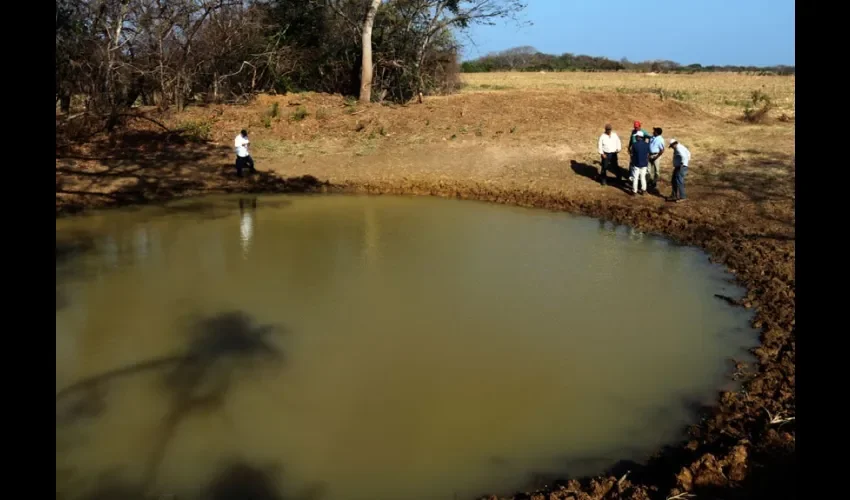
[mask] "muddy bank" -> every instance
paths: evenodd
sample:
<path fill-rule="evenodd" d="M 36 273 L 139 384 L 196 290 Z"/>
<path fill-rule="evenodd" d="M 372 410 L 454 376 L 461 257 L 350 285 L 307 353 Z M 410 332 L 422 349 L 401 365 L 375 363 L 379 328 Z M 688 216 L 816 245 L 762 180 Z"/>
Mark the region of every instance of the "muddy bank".
<path fill-rule="evenodd" d="M 518 494 L 513 498 L 665 498 L 687 494 L 717 498 L 778 498 L 795 489 L 795 393 L 794 234 L 776 234 L 727 212 L 705 209 L 698 203 L 677 205 L 637 203 L 628 197 L 601 200 L 592 196 L 572 196 L 554 189 L 443 180 L 346 182 L 332 184 L 310 176 L 283 178 L 271 172 L 247 179 L 235 179 L 213 167 L 184 189 L 144 190 L 145 187 L 102 184 L 97 194 L 76 193 L 57 195 L 57 216 L 89 208 L 143 203 L 201 194 L 234 192 L 412 194 L 459 198 L 570 212 L 601 218 L 670 237 L 679 242 L 704 248 L 714 260 L 727 266 L 748 290 L 740 305 L 755 309 L 754 326 L 761 329 L 761 345 L 754 350 L 758 366 L 739 365 L 735 376 L 746 381 L 742 391 L 721 394 L 716 406 L 703 409 L 700 422 L 689 430 L 689 441 L 662 451 L 645 466 L 613 467 L 612 476 L 580 480 L 567 477 L 545 482 L 536 493 Z"/>

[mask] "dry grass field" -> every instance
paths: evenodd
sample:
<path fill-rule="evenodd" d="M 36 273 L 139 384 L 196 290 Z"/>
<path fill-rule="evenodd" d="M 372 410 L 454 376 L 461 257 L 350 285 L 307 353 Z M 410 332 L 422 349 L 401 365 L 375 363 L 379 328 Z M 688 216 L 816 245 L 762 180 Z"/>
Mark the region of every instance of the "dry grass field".
<path fill-rule="evenodd" d="M 604 478 L 531 497 L 552 499 L 738 498 L 778 498 L 795 488 L 795 192 L 794 77 L 727 74 L 661 75 L 613 73 L 496 73 L 462 75 L 467 85 L 460 94 L 430 97 L 404 105 L 358 105 L 339 96 L 310 93 L 262 96 L 245 106 L 194 106 L 181 113 L 138 109 L 147 119 L 132 120 L 127 128 L 110 136 L 98 135 L 83 144 L 62 144 L 57 132 L 56 215 L 89 208 L 137 203 L 214 192 L 252 192 L 328 190 L 437 195 L 562 210 L 608 219 L 704 248 L 718 262 L 726 265 L 749 290 L 742 304 L 757 311 L 752 325 L 762 331 L 756 366 L 739 366 L 737 377 L 746 379 L 745 391 L 726 392 L 691 432 L 691 440 L 676 446 L 648 468 L 625 479 Z M 665 138 L 677 137 L 693 154 L 687 181 L 689 203 L 669 203 L 661 196 L 631 197 L 616 182 L 604 187 L 595 180 L 600 165 L 595 143 L 607 121 L 626 139 L 633 120 L 642 120 L 644 127 L 663 126 Z M 241 128 L 249 129 L 259 176 L 237 179 L 234 174 L 232 140 Z M 768 95 L 776 107 L 760 124 L 742 120 L 743 111 L 753 90 Z M 661 194 L 670 194 L 670 156 L 662 162 Z"/>
<path fill-rule="evenodd" d="M 579 72 L 539 73 L 503 72 L 499 73 L 479 73 L 463 74 L 462 79 L 465 84 L 464 92 L 476 92 L 492 90 L 553 91 L 569 89 L 574 90 L 611 92 L 631 94 L 664 95 L 671 98 L 694 104 L 704 111 L 722 116 L 736 116 L 747 103 L 753 91 L 758 90 L 766 93 L 772 97 L 778 115 L 784 113 L 793 118 L 795 114 L 795 76 L 760 76 L 730 73 L 660 74 L 649 73 L 599 72 L 587 73 Z"/>

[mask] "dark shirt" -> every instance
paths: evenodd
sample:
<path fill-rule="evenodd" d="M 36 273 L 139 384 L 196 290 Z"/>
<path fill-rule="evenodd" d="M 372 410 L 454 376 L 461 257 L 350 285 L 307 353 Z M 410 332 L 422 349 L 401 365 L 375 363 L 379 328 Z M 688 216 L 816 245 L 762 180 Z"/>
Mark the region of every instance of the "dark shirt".
<path fill-rule="evenodd" d="M 643 139 L 637 141 L 632 145 L 633 159 L 633 163 L 636 167 L 640 168 L 647 167 L 649 163 L 649 157 L 650 151 L 648 142 L 647 144 Z"/>
<path fill-rule="evenodd" d="M 641 129 L 637 130 L 632 130 L 630 136 L 628 147 L 629 151 L 631 151 L 631 149 L 635 142 L 637 137 L 636 135 L 638 131 L 644 132 L 643 133 L 645 137 L 649 136 L 645 130 Z"/>

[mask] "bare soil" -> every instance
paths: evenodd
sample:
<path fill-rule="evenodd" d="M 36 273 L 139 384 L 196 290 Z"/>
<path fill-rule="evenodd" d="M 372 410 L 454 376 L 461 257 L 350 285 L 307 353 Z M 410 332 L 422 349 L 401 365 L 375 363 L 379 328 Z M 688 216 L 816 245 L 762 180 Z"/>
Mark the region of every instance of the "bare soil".
<path fill-rule="evenodd" d="M 433 98 L 407 106 L 348 106 L 340 96 L 305 94 L 260 98 L 251 105 L 195 107 L 179 114 L 140 110 L 118 133 L 97 135 L 81 142 L 67 141 L 65 125 L 57 133 L 56 186 L 57 217 L 86 209 L 165 200 L 181 196 L 229 192 L 346 192 L 426 195 L 479 200 L 564 211 L 604 218 L 705 249 L 714 260 L 726 266 L 748 290 L 741 306 L 755 309 L 754 326 L 761 330 L 761 345 L 753 350 L 758 362 L 752 367 L 739 362 L 734 377 L 745 382 L 741 391 L 720 393 L 716 406 L 702 409 L 700 422 L 689 429 L 688 440 L 658 452 L 645 466 L 617 463 L 608 474 L 595 478 L 548 478 L 534 491 L 515 494 L 513 498 L 558 499 L 729 498 L 782 498 L 794 496 L 796 481 L 795 422 L 795 171 L 793 123 L 777 121 L 754 126 L 688 103 L 640 93 L 563 90 L 478 92 Z M 687 183 L 688 202 L 674 205 L 657 195 L 631 197 L 615 181 L 603 188 L 594 178 L 599 170 L 595 144 L 604 123 L 611 122 L 625 139 L 634 119 L 642 120 L 646 129 L 662 125 L 666 138 L 676 137 L 692 151 L 692 162 Z M 258 175 L 235 178 L 231 142 L 241 128 L 249 128 Z M 664 155 L 661 194 L 670 194 L 671 157 Z M 295 117 L 300 107 L 308 113 L 302 120 Z"/>

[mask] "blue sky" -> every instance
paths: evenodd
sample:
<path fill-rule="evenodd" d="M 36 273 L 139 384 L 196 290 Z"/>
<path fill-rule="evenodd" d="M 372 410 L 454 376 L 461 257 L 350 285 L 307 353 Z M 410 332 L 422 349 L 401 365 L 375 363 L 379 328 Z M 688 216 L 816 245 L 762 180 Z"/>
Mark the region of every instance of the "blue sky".
<path fill-rule="evenodd" d="M 465 46 L 463 59 L 472 59 L 493 51 L 528 45 L 547 53 L 560 54 L 566 52 L 606 57 L 617 60 L 626 57 L 632 61 L 663 59 L 676 61 L 682 64 L 755 65 L 795 64 L 795 0 L 651 0 L 638 3 L 621 0 L 527 0 L 528 6 L 523 17 L 534 25 L 520 28 L 513 24 L 498 20 L 495 26 L 475 26 L 470 33 L 473 44 L 464 36 L 460 40 Z"/>

